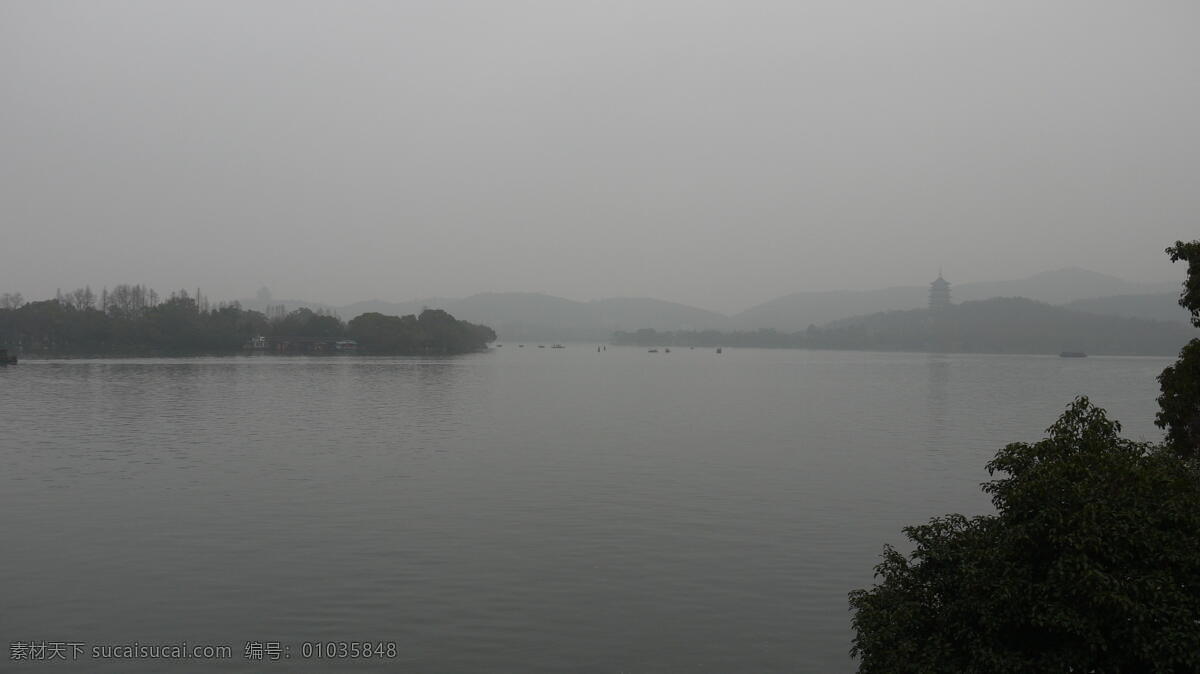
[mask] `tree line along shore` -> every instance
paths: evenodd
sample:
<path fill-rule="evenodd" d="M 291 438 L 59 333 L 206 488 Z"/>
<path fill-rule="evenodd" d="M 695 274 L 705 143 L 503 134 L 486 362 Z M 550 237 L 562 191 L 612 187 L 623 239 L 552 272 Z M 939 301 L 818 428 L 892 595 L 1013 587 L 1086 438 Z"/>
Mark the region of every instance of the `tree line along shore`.
<path fill-rule="evenodd" d="M 25 303 L 19 295 L 0 293 L 0 348 L 26 355 L 162 355 L 237 352 L 249 347 L 268 352 L 304 353 L 353 349 L 373 353 L 460 353 L 482 349 L 497 336 L 489 327 L 460 320 L 442 310 L 425 309 L 404 316 L 365 311 L 347 323 L 331 312 L 303 307 L 287 313 L 283 305 L 268 305 L 261 311 L 247 309 L 236 302 L 213 304 L 198 291 L 177 291 L 164 298 L 142 285 L 120 285 L 97 296 L 88 288 L 78 289 L 50 300 Z M 1194 335 L 1194 328 L 1184 323 L 1090 313 L 1018 297 L 1008 297 L 948 304 L 939 310 L 913 309 L 866 314 L 792 332 L 769 329 L 733 331 L 644 329 L 612 332 L 610 343 L 653 347 L 688 346 L 1048 354 L 1067 352 L 1114 355 L 1172 355 Z"/>
<path fill-rule="evenodd" d="M 459 354 L 485 349 L 497 337 L 490 327 L 462 321 L 439 309 L 426 309 L 417 314 L 401 316 L 364 313 L 347 322 L 332 314 L 303 308 L 286 313 L 281 306 L 265 312 L 243 309 L 237 302 L 212 304 L 198 292 L 176 291 L 164 298 L 142 285 L 121 285 L 96 297 L 88 287 L 53 299 L 25 303 L 18 294 L 0 296 L 0 347 L 28 356 L 179 355 L 240 353 L 258 343 L 279 352 L 322 351 L 312 346 L 352 342 L 358 350 L 375 354 Z"/>

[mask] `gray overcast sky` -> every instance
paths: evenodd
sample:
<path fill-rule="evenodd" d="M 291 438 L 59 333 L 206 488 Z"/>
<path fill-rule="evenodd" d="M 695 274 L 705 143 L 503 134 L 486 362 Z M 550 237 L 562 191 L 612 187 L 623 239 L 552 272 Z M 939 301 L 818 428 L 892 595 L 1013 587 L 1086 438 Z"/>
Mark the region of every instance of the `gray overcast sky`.
<path fill-rule="evenodd" d="M 570 297 L 653 296 L 731 312 L 788 292 L 926 283 L 941 264 L 952 281 L 1004 279 L 1074 264 L 1140 281 L 1182 278 L 1161 252 L 1174 239 L 1200 237 L 1200 3 L 1161 1 L 950 0 L 731 2 L 643 0 L 503 2 L 98 1 L 0 0 L 0 288 L 38 299 L 75 286 L 143 282 L 160 289 L 201 287 L 213 298 L 249 297 L 263 283 L 277 296 L 340 303 L 375 297 L 395 300 L 490 291 L 538 291 Z"/>

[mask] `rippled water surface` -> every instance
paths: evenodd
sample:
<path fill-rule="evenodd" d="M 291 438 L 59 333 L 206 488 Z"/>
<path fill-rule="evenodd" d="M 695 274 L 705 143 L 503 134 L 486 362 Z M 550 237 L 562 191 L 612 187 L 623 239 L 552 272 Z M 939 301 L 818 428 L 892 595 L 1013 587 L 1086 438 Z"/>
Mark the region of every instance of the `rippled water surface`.
<path fill-rule="evenodd" d="M 900 543 L 900 527 L 951 511 L 982 513 L 991 507 L 978 488 L 985 462 L 1006 442 L 1037 439 L 1074 395 L 1088 394 L 1138 437 L 1154 440 L 1155 378 L 1168 359 L 987 356 L 700 349 L 650 355 L 642 349 L 573 345 L 560 350 L 506 347 L 487 353 L 445 359 L 364 357 L 31 361 L 0 370 L 0 595 L 0 637 L 5 641 L 72 641 L 87 644 L 229 644 L 235 657 L 219 664 L 77 660 L 75 671 L 263 670 L 465 672 L 852 672 L 846 593 L 869 583 L 883 542 Z M 390 661 L 304 661 L 304 641 L 395 641 L 398 656 Z M 269 669 L 244 659 L 246 641 L 279 642 L 291 657 Z"/>

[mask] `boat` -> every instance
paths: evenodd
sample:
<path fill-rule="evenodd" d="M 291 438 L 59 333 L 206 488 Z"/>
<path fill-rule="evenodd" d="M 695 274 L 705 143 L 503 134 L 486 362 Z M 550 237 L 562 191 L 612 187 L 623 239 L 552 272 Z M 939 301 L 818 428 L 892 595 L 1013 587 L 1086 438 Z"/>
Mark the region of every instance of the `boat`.
<path fill-rule="evenodd" d="M 0 365 L 16 364 L 18 359 L 16 355 L 10 356 L 8 353 L 7 349 L 0 349 Z"/>
<path fill-rule="evenodd" d="M 538 348 L 545 348 L 545 345 L 538 345 Z"/>
<path fill-rule="evenodd" d="M 524 348 L 525 346 L 524 344 L 520 344 L 519 343 L 518 348 Z"/>
<path fill-rule="evenodd" d="M 650 349 L 649 348 L 648 353 L 658 353 L 658 349 Z"/>
<path fill-rule="evenodd" d="M 1088 357 L 1086 353 L 1079 351 L 1062 351 L 1059 355 L 1064 358 L 1083 358 Z"/>
<path fill-rule="evenodd" d="M 669 348 L 665 348 L 665 353 L 670 353 L 670 349 Z"/>
<path fill-rule="evenodd" d="M 555 344 L 551 346 L 551 348 L 556 349 L 561 349 L 565 348 L 565 346 L 561 344 Z"/>
<path fill-rule="evenodd" d="M 723 348 L 719 347 L 716 350 L 717 355 L 722 353 L 722 349 Z"/>

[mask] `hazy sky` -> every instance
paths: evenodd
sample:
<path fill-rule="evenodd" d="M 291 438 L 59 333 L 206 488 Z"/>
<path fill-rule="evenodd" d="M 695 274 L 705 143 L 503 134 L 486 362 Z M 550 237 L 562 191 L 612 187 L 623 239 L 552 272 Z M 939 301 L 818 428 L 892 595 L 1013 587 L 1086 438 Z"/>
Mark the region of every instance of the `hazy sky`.
<path fill-rule="evenodd" d="M 690 0 L 342 2 L 0 0 L 0 289 L 38 299 L 75 286 L 143 282 L 162 290 L 201 287 L 212 298 L 249 297 L 263 283 L 277 296 L 340 303 L 375 297 L 394 300 L 493 291 L 537 291 L 569 297 L 653 296 L 729 312 L 790 292 L 926 283 L 942 265 L 952 282 L 1004 279 L 1074 264 L 1140 281 L 1182 278 L 1161 252 L 1174 239 L 1200 237 L 1200 2 L 1162 1 L 953 0 L 714 2 Z"/>

